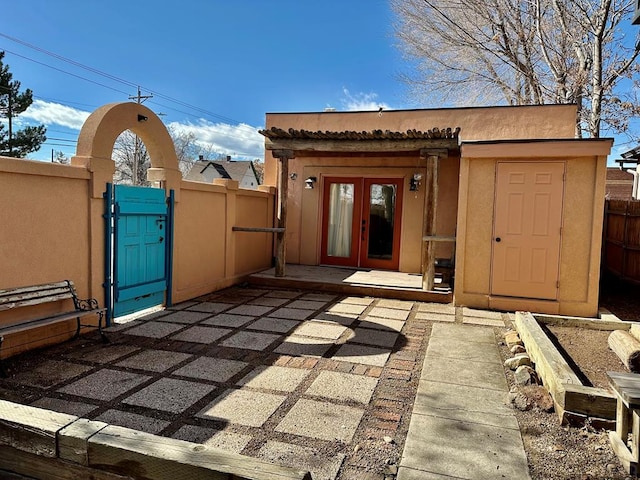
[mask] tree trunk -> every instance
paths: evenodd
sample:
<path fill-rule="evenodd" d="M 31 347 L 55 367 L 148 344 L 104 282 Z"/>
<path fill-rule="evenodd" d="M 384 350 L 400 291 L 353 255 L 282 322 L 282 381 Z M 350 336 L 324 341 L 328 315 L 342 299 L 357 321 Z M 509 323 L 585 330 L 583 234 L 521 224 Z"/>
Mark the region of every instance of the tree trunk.
<path fill-rule="evenodd" d="M 609 346 L 618 356 L 630 371 L 636 373 L 640 372 L 640 342 L 634 337 L 626 331 L 622 330 L 615 330 L 609 335 L 608 342 Z"/>

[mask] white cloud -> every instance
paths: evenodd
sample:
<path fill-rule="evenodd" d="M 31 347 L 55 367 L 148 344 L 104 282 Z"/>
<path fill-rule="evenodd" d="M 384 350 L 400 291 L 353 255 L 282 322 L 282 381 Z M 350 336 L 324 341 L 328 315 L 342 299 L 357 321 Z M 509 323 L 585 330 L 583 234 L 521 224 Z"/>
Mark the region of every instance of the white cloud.
<path fill-rule="evenodd" d="M 197 123 L 186 123 L 172 122 L 167 126 L 171 129 L 179 133 L 190 133 L 194 135 L 200 145 L 213 151 L 237 157 L 249 157 L 253 158 L 262 157 L 264 153 L 264 138 L 258 132 L 258 128 L 245 124 L 232 125 L 221 123 L 213 123 L 203 119 L 199 119 Z"/>
<path fill-rule="evenodd" d="M 85 121 L 90 114 L 90 112 L 83 111 L 75 108 L 56 103 L 43 101 L 36 99 L 30 107 L 25 112 L 21 114 L 21 117 L 30 119 L 46 125 L 59 125 L 76 130 L 80 130 Z"/>
<path fill-rule="evenodd" d="M 204 147 L 213 151 L 237 157 L 244 157 L 252 159 L 264 157 L 264 139 L 258 132 L 258 128 L 246 124 L 232 125 L 221 123 L 213 123 L 204 119 L 200 119 L 194 123 L 170 122 L 168 127 L 178 132 L 194 133 L 198 143 Z M 28 122 L 33 122 L 50 126 L 56 125 L 79 131 L 91 112 L 84 111 L 60 104 L 36 99 L 30 107 L 18 117 Z"/>
<path fill-rule="evenodd" d="M 345 110 L 352 111 L 376 111 L 380 108 L 388 109 L 392 108 L 388 104 L 375 100 L 378 98 L 378 94 L 372 92 L 366 93 L 361 92 L 352 95 L 349 90 L 343 87 L 344 100 L 343 98 L 342 102 Z"/>

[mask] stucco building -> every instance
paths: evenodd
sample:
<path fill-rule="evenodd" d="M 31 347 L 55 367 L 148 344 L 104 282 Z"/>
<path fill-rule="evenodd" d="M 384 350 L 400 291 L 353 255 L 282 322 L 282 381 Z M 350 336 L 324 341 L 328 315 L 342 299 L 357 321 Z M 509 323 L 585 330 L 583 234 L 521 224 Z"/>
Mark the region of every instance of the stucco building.
<path fill-rule="evenodd" d="M 286 194 L 286 263 L 309 265 L 337 265 L 358 268 L 385 269 L 426 275 L 426 288 L 432 288 L 433 266 L 436 259 L 454 259 L 454 303 L 474 307 L 593 316 L 597 314 L 601 235 L 607 159 L 612 143 L 612 139 L 574 139 L 576 107 L 572 105 L 470 108 L 366 112 L 267 113 L 265 130 L 265 185 L 279 185 Z"/>

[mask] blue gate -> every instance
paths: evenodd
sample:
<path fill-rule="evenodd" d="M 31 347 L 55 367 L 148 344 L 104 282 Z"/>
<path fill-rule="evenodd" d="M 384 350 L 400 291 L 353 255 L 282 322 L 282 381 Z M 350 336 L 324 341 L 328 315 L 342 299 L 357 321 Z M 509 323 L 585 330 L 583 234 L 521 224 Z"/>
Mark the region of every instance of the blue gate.
<path fill-rule="evenodd" d="M 107 304 L 112 306 L 110 318 L 117 317 L 166 303 L 170 306 L 170 295 L 165 299 L 165 293 L 170 292 L 170 268 L 172 229 L 171 212 L 163 189 L 117 185 L 113 189 L 113 207 L 107 207 L 107 257 L 108 273 L 104 288 L 109 288 Z M 109 184 L 105 197 L 111 197 Z M 114 246 L 108 245 L 111 239 Z M 112 282 L 108 274 L 112 274 Z"/>

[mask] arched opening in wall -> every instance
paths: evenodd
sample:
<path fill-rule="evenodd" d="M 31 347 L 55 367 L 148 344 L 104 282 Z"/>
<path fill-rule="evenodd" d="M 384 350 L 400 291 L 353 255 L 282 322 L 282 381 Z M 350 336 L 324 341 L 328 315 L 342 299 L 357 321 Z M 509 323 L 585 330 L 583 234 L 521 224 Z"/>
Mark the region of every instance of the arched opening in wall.
<path fill-rule="evenodd" d="M 115 164 L 114 183 L 118 185 L 151 186 L 146 173 L 151 165 L 149 154 L 143 141 L 134 133 L 130 130 L 124 130 L 117 138 L 114 144 L 112 155 Z"/>
<path fill-rule="evenodd" d="M 121 318 L 134 314 L 138 315 L 166 304 L 169 272 L 168 260 L 171 256 L 170 246 L 171 228 L 172 223 L 168 206 L 167 192 L 156 182 L 150 181 L 148 173 L 152 165 L 150 153 L 142 138 L 127 128 L 115 140 L 111 156 L 115 166 L 113 178 L 111 236 L 110 241 L 112 245 L 111 274 L 113 279 L 111 293 L 113 299 L 112 310 L 113 318 Z"/>

